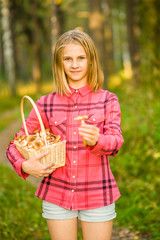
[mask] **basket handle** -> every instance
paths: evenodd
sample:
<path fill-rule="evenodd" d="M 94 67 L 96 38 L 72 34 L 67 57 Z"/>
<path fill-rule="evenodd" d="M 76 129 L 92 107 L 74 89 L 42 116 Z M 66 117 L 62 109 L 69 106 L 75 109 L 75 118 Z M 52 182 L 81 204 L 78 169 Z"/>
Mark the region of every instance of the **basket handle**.
<path fill-rule="evenodd" d="M 29 100 L 33 107 L 35 111 L 41 127 L 41 132 L 43 140 L 44 139 L 46 139 L 46 133 L 43 122 L 42 121 L 40 114 L 36 105 L 34 102 L 29 96 L 25 95 L 26 96 L 22 96 L 24 97 L 22 98 L 20 107 L 22 120 L 25 132 L 27 136 L 29 135 L 26 125 L 24 114 L 23 110 L 23 106 L 24 100 L 25 98 Z"/>

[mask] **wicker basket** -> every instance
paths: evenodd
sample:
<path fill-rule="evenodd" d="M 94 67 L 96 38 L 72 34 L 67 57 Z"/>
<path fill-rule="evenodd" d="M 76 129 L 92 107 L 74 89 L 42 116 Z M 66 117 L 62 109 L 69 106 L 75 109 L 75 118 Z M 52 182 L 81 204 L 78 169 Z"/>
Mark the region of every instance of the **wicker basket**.
<path fill-rule="evenodd" d="M 36 105 L 32 99 L 28 96 L 24 96 L 21 101 L 21 105 L 20 107 L 22 120 L 25 132 L 26 135 L 29 136 L 25 121 L 23 109 L 23 103 L 25 98 L 29 100 L 31 104 L 32 104 L 35 111 L 41 127 L 41 136 L 45 142 L 45 145 L 38 150 L 32 148 L 30 149 L 26 149 L 20 145 L 20 143 L 16 140 L 14 141 L 14 145 L 15 143 L 17 149 L 25 159 L 28 159 L 32 157 L 41 152 L 47 151 L 49 152 L 48 155 L 47 155 L 40 160 L 43 164 L 50 163 L 55 163 L 54 168 L 56 168 L 61 167 L 65 165 L 66 153 L 66 142 L 65 140 L 60 142 L 51 144 L 52 145 L 47 145 L 46 137 L 46 133 L 41 117 Z"/>

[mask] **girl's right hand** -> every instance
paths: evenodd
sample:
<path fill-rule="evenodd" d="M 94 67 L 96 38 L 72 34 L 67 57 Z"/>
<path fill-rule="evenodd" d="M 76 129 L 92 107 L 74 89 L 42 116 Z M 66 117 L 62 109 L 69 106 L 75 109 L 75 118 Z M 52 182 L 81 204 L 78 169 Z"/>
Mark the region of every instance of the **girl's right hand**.
<path fill-rule="evenodd" d="M 22 170 L 26 173 L 35 177 L 47 177 L 56 169 L 52 167 L 54 167 L 54 163 L 46 164 L 42 164 L 40 161 L 40 159 L 48 154 L 48 152 L 43 152 L 39 154 L 38 154 L 35 156 L 23 162 L 21 168 L 22 166 Z"/>

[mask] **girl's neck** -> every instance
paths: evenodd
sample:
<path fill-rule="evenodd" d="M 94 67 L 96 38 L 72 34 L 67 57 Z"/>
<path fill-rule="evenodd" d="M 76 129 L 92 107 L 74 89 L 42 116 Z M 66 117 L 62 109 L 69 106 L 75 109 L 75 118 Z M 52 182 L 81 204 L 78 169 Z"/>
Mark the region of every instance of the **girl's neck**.
<path fill-rule="evenodd" d="M 70 83 L 69 86 L 74 89 L 78 89 L 86 86 L 88 84 L 86 83 L 79 82 L 81 83 L 77 84 L 79 83 L 73 84 L 75 83 Z"/>

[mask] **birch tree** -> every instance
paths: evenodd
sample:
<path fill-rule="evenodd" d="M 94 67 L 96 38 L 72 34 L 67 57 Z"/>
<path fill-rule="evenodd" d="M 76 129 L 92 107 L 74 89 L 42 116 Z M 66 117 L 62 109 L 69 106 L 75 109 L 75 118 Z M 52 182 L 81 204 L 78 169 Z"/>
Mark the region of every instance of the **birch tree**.
<path fill-rule="evenodd" d="M 52 6 L 51 23 L 51 34 L 52 50 L 52 54 L 54 51 L 55 44 L 57 40 L 57 39 L 63 32 L 63 23 L 64 25 L 63 18 L 63 13 L 61 9 L 61 6 L 62 0 L 52 0 Z"/>
<path fill-rule="evenodd" d="M 16 94 L 16 87 L 15 80 L 16 82 L 15 70 L 14 53 L 14 49 L 12 39 L 12 35 L 10 25 L 10 18 L 9 1 L 7 0 L 1 0 L 1 19 L 2 31 L 3 49 L 4 53 L 5 71 L 8 78 L 8 82 L 10 93 L 12 96 Z"/>

